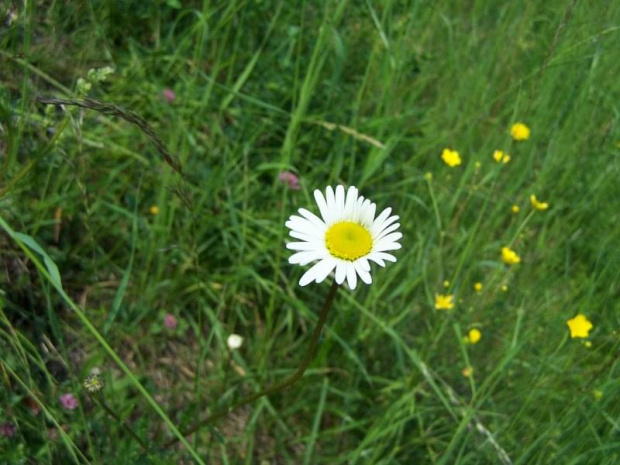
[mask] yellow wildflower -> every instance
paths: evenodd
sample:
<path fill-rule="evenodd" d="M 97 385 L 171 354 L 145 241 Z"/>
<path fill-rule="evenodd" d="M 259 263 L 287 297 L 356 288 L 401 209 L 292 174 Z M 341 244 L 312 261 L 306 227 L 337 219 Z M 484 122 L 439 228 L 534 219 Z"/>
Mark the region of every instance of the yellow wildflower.
<path fill-rule="evenodd" d="M 461 372 L 463 376 L 467 378 L 471 376 L 473 373 L 473 368 L 470 366 L 466 366 L 468 367 L 464 367 Z"/>
<path fill-rule="evenodd" d="M 566 322 L 570 330 L 571 338 L 587 338 L 590 330 L 593 328 L 593 324 L 583 314 L 579 314 Z"/>
<path fill-rule="evenodd" d="M 448 295 L 436 294 L 435 299 L 435 308 L 438 310 L 449 310 L 454 308 L 454 301 L 453 303 L 454 295 Z"/>
<path fill-rule="evenodd" d="M 154 205 L 150 207 L 149 211 L 152 215 L 156 215 L 158 214 L 160 210 L 158 206 L 156 205 Z"/>
<path fill-rule="evenodd" d="M 523 141 L 529 139 L 530 135 L 530 131 L 529 127 L 524 124 L 520 122 L 516 122 L 518 123 L 513 124 L 510 131 L 513 140 L 518 141 Z"/>
<path fill-rule="evenodd" d="M 504 284 L 504 285 L 501 286 L 502 293 L 503 292 L 507 292 L 508 290 L 508 286 Z"/>
<path fill-rule="evenodd" d="M 483 286 L 481 282 L 476 282 L 474 285 L 474 289 L 476 292 L 480 292 L 483 288 Z"/>
<path fill-rule="evenodd" d="M 517 214 L 520 210 L 520 207 L 516 204 L 511 207 L 511 211 L 513 214 Z"/>
<path fill-rule="evenodd" d="M 517 253 L 509 248 L 510 247 L 503 247 L 501 250 L 501 258 L 504 263 L 508 265 L 512 265 L 515 264 L 520 263 L 521 260 Z"/>
<path fill-rule="evenodd" d="M 535 195 L 531 193 L 530 200 L 530 201 L 533 207 L 539 211 L 543 211 L 549 208 L 549 204 L 546 202 L 542 202 L 538 201 Z"/>
<path fill-rule="evenodd" d="M 498 164 L 501 160 L 504 164 L 507 164 L 510 160 L 510 155 L 500 150 L 495 150 L 493 154 L 493 158 Z"/>
<path fill-rule="evenodd" d="M 461 164 L 461 159 L 458 152 L 445 148 L 442 153 L 441 157 L 442 159 L 448 166 L 453 167 L 457 166 Z"/>
<path fill-rule="evenodd" d="M 474 328 L 469 331 L 468 336 L 468 340 L 471 344 L 475 344 L 479 342 L 481 338 L 482 335 L 480 330 Z"/>

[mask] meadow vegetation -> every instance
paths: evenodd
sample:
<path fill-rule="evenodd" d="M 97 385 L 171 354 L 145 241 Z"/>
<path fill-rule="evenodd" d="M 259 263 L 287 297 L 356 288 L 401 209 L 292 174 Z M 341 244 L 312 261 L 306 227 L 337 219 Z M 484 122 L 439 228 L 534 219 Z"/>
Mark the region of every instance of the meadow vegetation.
<path fill-rule="evenodd" d="M 620 2 L 548 1 L 277 1 L 273 0 L 56 2 L 42 0 L 0 3 L 0 463 L 445 464 L 618 464 L 620 457 Z M 318 214 L 312 191 L 338 185 L 356 186 L 365 197 L 400 216 L 401 249 L 394 252 L 398 262 L 372 268 L 372 284 L 339 289 L 311 365 L 298 383 L 233 411 L 184 439 L 182 433 L 212 412 L 293 374 L 303 358 L 332 279 L 299 287 L 304 268 L 288 263 L 286 220 L 302 206 Z M 129 111 L 141 116 L 155 132 L 146 132 Z"/>

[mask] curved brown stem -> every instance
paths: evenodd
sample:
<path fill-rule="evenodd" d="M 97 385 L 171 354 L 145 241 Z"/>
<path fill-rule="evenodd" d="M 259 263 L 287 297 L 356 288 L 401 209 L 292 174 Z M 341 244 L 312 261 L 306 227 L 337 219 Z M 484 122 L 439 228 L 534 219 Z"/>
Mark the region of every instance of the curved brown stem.
<path fill-rule="evenodd" d="M 329 310 L 335 297 L 339 285 L 334 281 L 331 287 L 324 303 L 311 339 L 310 344 L 305 356 L 296 372 L 291 376 L 280 383 L 266 388 L 214 413 L 182 433 L 185 438 L 199 429 L 215 421 L 231 412 L 233 410 L 247 404 L 264 396 L 273 394 L 290 386 L 301 378 L 311 362 L 313 356 Z M 178 442 L 179 438 L 174 438 L 164 445 L 166 448 Z"/>

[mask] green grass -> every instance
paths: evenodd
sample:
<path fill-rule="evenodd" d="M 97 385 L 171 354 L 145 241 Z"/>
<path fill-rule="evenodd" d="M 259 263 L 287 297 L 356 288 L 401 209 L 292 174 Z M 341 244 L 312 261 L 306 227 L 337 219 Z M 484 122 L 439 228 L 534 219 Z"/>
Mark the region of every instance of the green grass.
<path fill-rule="evenodd" d="M 27 7 L 0 5 L 0 423 L 15 426 L 13 437 L 0 436 L 0 463 L 181 463 L 402 464 L 419 463 L 612 464 L 620 462 L 620 226 L 620 5 L 613 2 L 390 1 L 290 2 L 232 0 L 225 2 L 26 2 Z M 288 264 L 286 219 L 301 206 L 317 212 L 312 192 L 336 184 L 355 185 L 381 209 L 390 206 L 401 217 L 402 245 L 396 264 L 373 268 L 373 285 L 338 292 L 315 358 L 303 379 L 287 390 L 247 405 L 169 448 L 163 446 L 211 412 L 292 375 L 303 358 L 329 284 L 297 285 L 303 269 Z M 37 98 L 75 99 L 84 96 L 76 81 L 104 65 L 116 69 L 104 82 L 94 82 L 87 96 L 132 110 L 144 117 L 182 165 L 183 175 L 173 170 L 142 130 L 124 119 L 74 107 L 46 107 Z M 106 385 L 101 394 L 116 420 L 80 386 L 93 367 L 100 367 Z M 593 324 L 589 346 L 569 335 L 566 321 L 582 312 Z M 508 130 L 518 120 L 533 130 L 529 141 L 513 142 Z M 302 190 L 288 190 L 277 178 L 282 169 L 297 172 Z M 509 268 L 500 261 L 500 249 L 508 244 L 521 256 L 521 263 Z M 451 169 L 439 157 L 445 146 L 459 151 L 463 164 Z M 454 310 L 434 310 L 435 293 L 455 294 Z M 63 410 L 58 398 L 68 392 L 78 397 L 79 409 Z M 231 353 L 225 343 L 231 332 L 244 336 L 243 348 Z M 551 205 L 546 212 L 533 211 L 528 199 L 532 192 Z M 465 344 L 463 338 L 474 326 L 483 332 L 479 344 Z M 498 148 L 511 154 L 508 165 L 496 164 L 490 155 Z M 175 314 L 180 325 L 173 331 L 162 324 L 165 313 Z M 177 97 L 171 104 L 161 96 L 166 87 Z M 148 444 L 146 453 L 125 426 Z"/>

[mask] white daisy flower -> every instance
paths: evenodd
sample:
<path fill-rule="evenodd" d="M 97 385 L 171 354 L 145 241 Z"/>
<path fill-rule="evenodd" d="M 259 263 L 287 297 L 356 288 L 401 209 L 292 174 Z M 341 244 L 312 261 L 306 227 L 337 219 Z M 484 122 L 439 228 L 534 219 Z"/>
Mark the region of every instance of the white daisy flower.
<path fill-rule="evenodd" d="M 346 279 L 350 288 L 355 290 L 358 275 L 366 285 L 372 282 L 369 261 L 373 261 L 383 267 L 386 261 L 396 262 L 396 257 L 386 252 L 402 248 L 398 241 L 403 235 L 396 231 L 399 227 L 398 216 L 390 216 L 391 208 L 387 208 L 375 218 L 376 205 L 358 194 L 357 188 L 351 186 L 345 194 L 344 186 L 340 185 L 334 190 L 331 186 L 327 186 L 325 197 L 320 190 L 315 190 L 314 194 L 322 219 L 304 208 L 299 209 L 300 216 L 292 215 L 285 225 L 291 230 L 289 235 L 302 241 L 288 243 L 286 248 L 297 251 L 289 259 L 289 263 L 303 266 L 318 260 L 301 278 L 299 284 L 304 286 L 313 281 L 320 283 L 335 269 L 335 279 L 339 285 Z"/>

